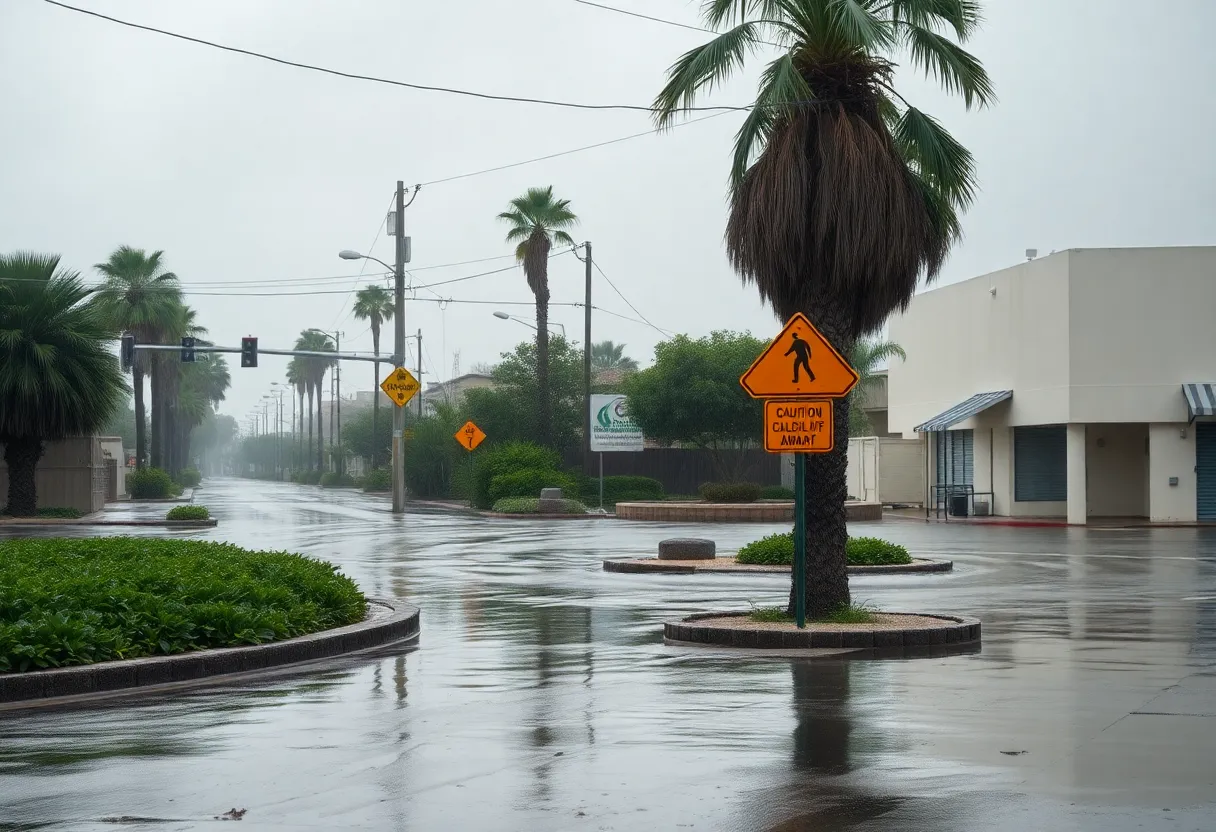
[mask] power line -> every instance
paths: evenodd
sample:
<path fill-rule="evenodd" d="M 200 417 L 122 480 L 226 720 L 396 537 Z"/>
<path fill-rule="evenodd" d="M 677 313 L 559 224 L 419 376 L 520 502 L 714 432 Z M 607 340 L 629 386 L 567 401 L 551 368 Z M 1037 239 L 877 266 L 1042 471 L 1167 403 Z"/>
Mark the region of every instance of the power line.
<path fill-rule="evenodd" d="M 665 336 L 670 337 L 671 333 L 656 326 L 647 320 L 632 318 L 610 310 L 592 304 L 592 310 L 606 314 L 625 320 L 651 327 Z"/>
<path fill-rule="evenodd" d="M 231 46 L 114 17 L 54 0 L 43 0 L 48 4 L 67 10 L 138 30 L 149 32 L 232 53 L 239 54 L 287 66 L 344 78 L 383 84 L 423 91 L 438 92 L 481 99 L 588 110 L 621 110 L 654 113 L 656 108 L 650 106 L 619 104 L 593 104 L 518 96 L 499 95 L 445 87 L 426 85 L 343 71 L 285 59 L 254 51 Z M 719 105 L 681 108 L 685 111 L 745 111 L 752 107 Z"/>
<path fill-rule="evenodd" d="M 358 285 L 359 280 L 363 277 L 367 264 L 371 261 L 365 257 L 362 259 L 359 273 L 351 287 L 347 292 L 348 298 L 344 300 L 330 326 L 332 328 L 339 323 L 340 320 L 345 320 L 343 314 L 349 301 L 349 295 L 353 294 Z M 376 233 L 371 244 L 367 250 L 368 255 L 372 252 L 384 227 L 385 226 L 378 221 Z M 396 198 L 395 190 L 390 200 L 389 206 L 385 210 L 385 214 L 392 208 Z M 400 218 L 400 222 L 404 223 L 404 218 Z"/>
<path fill-rule="evenodd" d="M 426 186 L 430 186 L 509 169 L 602 147 L 638 138 L 657 134 L 663 131 L 653 129 L 597 143 L 526 160 L 435 180 L 422 184 Z M 685 121 L 672 125 L 672 129 L 697 123 L 729 114 L 729 112 L 724 112 Z"/>
<path fill-rule="evenodd" d="M 655 325 L 646 318 L 625 296 L 608 277 L 597 261 L 593 260 L 593 265 L 599 273 L 608 283 L 611 287 L 621 298 L 642 320 L 647 325 L 664 335 L 670 334 Z"/>
<path fill-rule="evenodd" d="M 716 35 L 720 33 L 710 29 L 657 17 L 585 0 L 574 0 L 575 3 L 616 13 L 689 30 Z M 780 44 L 764 41 L 760 41 L 766 45 L 783 48 Z"/>

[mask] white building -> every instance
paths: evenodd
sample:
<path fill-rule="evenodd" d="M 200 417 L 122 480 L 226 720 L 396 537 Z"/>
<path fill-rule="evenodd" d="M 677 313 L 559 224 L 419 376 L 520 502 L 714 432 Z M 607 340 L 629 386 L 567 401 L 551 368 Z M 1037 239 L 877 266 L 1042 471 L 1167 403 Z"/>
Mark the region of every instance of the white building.
<path fill-rule="evenodd" d="M 908 358 L 889 367 L 888 428 L 926 441 L 929 505 L 946 507 L 952 497 L 974 510 L 1012 516 L 1059 516 L 1079 525 L 1096 516 L 1146 517 L 1154 521 L 1216 521 L 1216 337 L 1216 247 L 1124 249 L 1073 249 L 915 296 L 907 313 L 891 319 L 889 338 L 904 347 Z"/>

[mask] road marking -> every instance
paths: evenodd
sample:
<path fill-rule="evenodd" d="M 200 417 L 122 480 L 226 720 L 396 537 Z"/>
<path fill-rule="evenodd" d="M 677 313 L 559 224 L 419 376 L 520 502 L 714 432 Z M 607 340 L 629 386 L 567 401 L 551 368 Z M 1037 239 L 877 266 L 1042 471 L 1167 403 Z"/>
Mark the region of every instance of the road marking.
<path fill-rule="evenodd" d="M 1184 601 L 1216 601 L 1216 595 L 1202 595 L 1200 596 L 1193 596 L 1185 597 L 1180 600 Z"/>

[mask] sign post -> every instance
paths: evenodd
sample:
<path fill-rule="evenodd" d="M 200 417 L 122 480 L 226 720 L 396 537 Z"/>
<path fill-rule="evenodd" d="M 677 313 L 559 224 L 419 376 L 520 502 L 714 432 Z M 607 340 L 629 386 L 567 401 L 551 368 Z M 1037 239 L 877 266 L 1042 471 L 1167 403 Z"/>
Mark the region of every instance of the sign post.
<path fill-rule="evenodd" d="M 781 332 L 740 379 L 741 385 L 751 397 L 765 400 L 764 448 L 770 453 L 795 453 L 794 464 L 794 556 L 793 573 L 796 626 L 806 628 L 806 453 L 830 453 L 834 448 L 834 399 L 846 396 L 859 381 L 858 374 L 804 315 L 798 313 L 791 318 Z"/>
<path fill-rule="evenodd" d="M 590 397 L 590 433 L 588 449 L 599 454 L 599 475 L 600 513 L 604 512 L 604 487 L 603 452 L 640 452 L 644 450 L 644 437 L 641 429 L 628 415 L 625 396 L 618 394 L 595 394 Z"/>

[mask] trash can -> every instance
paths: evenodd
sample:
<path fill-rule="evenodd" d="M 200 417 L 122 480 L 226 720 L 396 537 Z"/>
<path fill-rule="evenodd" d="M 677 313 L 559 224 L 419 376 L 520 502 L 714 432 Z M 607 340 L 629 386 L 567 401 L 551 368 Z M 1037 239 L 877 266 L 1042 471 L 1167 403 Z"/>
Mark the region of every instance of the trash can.
<path fill-rule="evenodd" d="M 965 495 L 954 495 L 950 497 L 949 503 L 951 516 L 960 517 L 964 517 L 968 516 L 968 497 Z"/>

